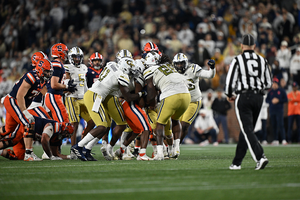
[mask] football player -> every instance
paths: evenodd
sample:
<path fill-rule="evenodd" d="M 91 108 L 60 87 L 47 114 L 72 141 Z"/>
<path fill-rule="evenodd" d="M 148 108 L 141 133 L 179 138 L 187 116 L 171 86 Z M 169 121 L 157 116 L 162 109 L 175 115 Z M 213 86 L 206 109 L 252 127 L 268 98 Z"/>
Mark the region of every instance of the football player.
<path fill-rule="evenodd" d="M 89 59 L 89 63 L 90 67 L 88 68 L 88 72 L 86 73 L 87 87 L 90 88 L 94 82 L 98 79 L 101 72 L 103 68 L 103 57 L 100 53 L 96 52 L 92 54 Z"/>
<path fill-rule="evenodd" d="M 65 104 L 67 109 L 70 121 L 74 127 L 74 133 L 71 138 L 71 144 L 72 146 L 76 144 L 76 134 L 81 117 L 87 122 L 87 126 L 84 131 L 84 135 L 94 127 L 95 125 L 88 112 L 84 103 L 83 96 L 87 90 L 86 79 L 86 74 L 88 70 L 86 65 L 82 63 L 83 59 L 83 54 L 82 50 L 78 47 L 72 47 L 68 53 L 68 57 L 70 64 L 66 64 L 64 65 L 66 72 L 66 79 L 64 80 L 64 84 L 68 84 L 69 80 L 72 79 L 76 85 L 76 91 L 70 94 L 66 94 Z M 88 157 L 94 160 L 91 155 L 89 151 L 87 151 Z"/>
<path fill-rule="evenodd" d="M 22 125 L 20 125 L 19 130 L 14 134 L 22 136 L 25 130 L 25 134 L 29 132 L 33 133 L 33 137 L 36 141 L 40 141 L 45 152 L 46 152 L 48 159 L 53 160 L 71 159 L 70 155 L 66 156 L 61 154 L 57 155 L 56 149 L 54 152 L 52 146 L 50 146 L 50 141 L 54 143 L 61 140 L 66 137 L 70 137 L 73 132 L 73 127 L 68 123 L 62 122 L 58 122 L 53 120 L 36 117 L 34 115 L 35 124 L 29 128 L 26 128 Z M 10 158 L 15 159 L 14 154 L 18 160 L 23 160 L 25 153 L 25 145 L 22 137 L 19 142 L 13 146 L 13 151 L 7 151 L 6 155 L 8 154 Z M 2 147 L 1 144 L 0 142 L 0 147 Z M 32 159 L 28 161 L 33 161 Z M 2 140 L 8 140 L 7 139 Z"/>
<path fill-rule="evenodd" d="M 71 150 L 77 155 L 77 157 L 84 161 L 87 160 L 82 152 L 83 146 L 87 144 L 93 146 L 109 131 L 111 123 L 111 118 L 115 121 L 117 125 L 113 131 L 113 136 L 110 142 L 107 146 L 108 151 L 106 159 L 109 160 L 113 159 L 112 153 L 113 147 L 119 138 L 120 138 L 121 134 L 126 127 L 126 123 L 123 110 L 118 98 L 122 95 L 126 101 L 134 101 L 139 99 L 142 95 L 142 93 L 136 94 L 130 94 L 128 86 L 130 81 L 128 75 L 131 71 L 130 66 L 120 69 L 116 62 L 109 62 L 105 67 L 101 73 L 98 80 L 87 91 L 84 96 L 84 101 L 90 115 L 95 123 L 97 127 L 92 130 L 76 145 L 72 146 Z"/>
<path fill-rule="evenodd" d="M 167 63 L 161 64 L 161 58 L 159 54 L 155 52 L 149 52 L 145 58 L 145 64 L 147 68 L 143 74 L 147 84 L 147 102 L 151 102 L 154 101 L 157 93 L 157 89 L 161 91 L 160 98 L 160 106 L 158 110 L 157 125 L 156 129 L 157 149 L 157 154 L 154 158 L 154 160 L 164 160 L 163 147 L 163 137 L 165 134 L 164 129 L 170 117 L 172 121 L 172 130 L 175 136 L 174 141 L 174 152 L 170 152 L 175 155 L 172 157 L 178 157 L 180 153 L 179 146 L 181 130 L 181 125 L 179 120 L 182 114 L 185 112 L 189 105 L 191 98 L 187 85 L 185 84 L 185 80 L 184 76 L 178 73 L 171 63 Z M 166 135 L 166 139 L 170 141 L 172 138 L 172 134 L 170 135 Z"/>
<path fill-rule="evenodd" d="M 3 145 L 3 148 L 14 145 L 14 141 L 15 142 L 21 138 L 15 138 L 14 133 L 20 124 L 28 128 L 34 124 L 34 119 L 33 115 L 29 113 L 27 109 L 31 103 L 33 98 L 39 94 L 42 90 L 46 81 L 51 78 L 53 69 L 52 64 L 48 59 L 42 59 L 37 62 L 35 69 L 24 74 L 22 78 L 16 83 L 12 90 L 10 94 L 3 99 L 3 103 L 7 111 L 6 118 L 6 122 L 4 130 L 2 128 L 2 136 L 8 135 L 14 138 L 15 141 L 12 140 L 2 141 Z M 29 161 L 37 161 L 41 159 L 36 156 L 32 150 L 33 134 L 31 133 L 24 133 L 24 138 L 26 149 L 25 157 L 24 160 Z"/>
<path fill-rule="evenodd" d="M 202 97 L 201 92 L 199 86 L 199 77 L 203 78 L 207 78 L 210 79 L 214 77 L 216 72 L 215 67 L 215 61 L 213 60 L 209 60 L 207 64 L 210 66 L 210 70 L 203 70 L 199 65 L 192 63 L 188 63 L 188 59 L 186 55 L 182 53 L 179 53 L 174 56 L 173 61 L 173 65 L 177 71 L 185 76 L 188 82 L 188 87 L 191 97 L 191 101 L 188 108 L 185 113 L 181 116 L 180 120 L 182 128 L 182 132 L 180 138 L 180 142 L 181 144 L 183 140 L 187 134 L 189 126 L 194 120 L 198 114 L 201 107 L 201 101 Z"/>
<path fill-rule="evenodd" d="M 76 84 L 73 83 L 73 80 L 70 80 L 66 86 L 62 83 L 64 75 L 65 75 L 65 69 L 63 65 L 64 62 L 67 61 L 68 55 L 68 50 L 67 46 L 61 43 L 57 43 L 51 47 L 51 57 L 55 59 L 52 61 L 53 67 L 53 75 L 50 80 L 50 81 L 47 85 L 47 92 L 45 96 L 45 104 L 47 108 L 51 111 L 52 117 L 55 121 L 64 122 L 69 122 L 68 115 L 67 111 L 63 103 L 62 97 L 65 90 L 72 93 L 75 92 L 76 88 Z"/>

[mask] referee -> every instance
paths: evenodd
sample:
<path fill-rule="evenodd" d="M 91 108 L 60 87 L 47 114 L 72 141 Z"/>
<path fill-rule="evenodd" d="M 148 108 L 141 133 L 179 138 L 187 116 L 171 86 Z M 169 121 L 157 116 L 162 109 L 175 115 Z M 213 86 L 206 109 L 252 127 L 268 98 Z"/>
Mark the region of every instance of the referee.
<path fill-rule="evenodd" d="M 264 91 L 270 88 L 272 84 L 272 77 L 268 63 L 264 58 L 254 52 L 255 44 L 254 37 L 249 34 L 243 35 L 241 47 L 243 53 L 235 57 L 232 61 L 227 75 L 225 89 L 225 93 L 227 96 L 228 101 L 235 101 L 235 110 L 241 131 L 239 135 L 239 140 L 236 149 L 236 153 L 232 163 L 229 169 L 233 170 L 237 170 L 241 169 L 241 163 L 246 154 L 248 147 L 252 157 L 257 164 L 256 165 L 255 170 L 263 169 L 268 164 L 268 160 L 264 155 L 263 149 L 254 133 L 254 128 L 258 118 L 262 105 Z"/>

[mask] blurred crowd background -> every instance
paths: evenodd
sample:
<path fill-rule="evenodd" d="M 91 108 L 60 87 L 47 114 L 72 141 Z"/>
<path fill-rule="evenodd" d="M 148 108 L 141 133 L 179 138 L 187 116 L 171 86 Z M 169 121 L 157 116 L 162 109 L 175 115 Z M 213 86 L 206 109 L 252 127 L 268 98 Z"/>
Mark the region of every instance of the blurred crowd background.
<path fill-rule="evenodd" d="M 84 51 L 85 57 L 84 62 L 88 65 L 88 58 L 93 52 L 98 51 L 104 56 L 105 62 L 114 60 L 116 52 L 122 49 L 127 49 L 136 57 L 141 56 L 141 50 L 146 42 L 153 41 L 159 46 L 160 50 L 172 58 L 176 53 L 181 52 L 185 53 L 191 62 L 198 63 L 201 67 L 206 67 L 206 61 L 211 58 L 216 60 L 217 74 L 213 80 L 201 80 L 200 86 L 202 90 L 223 88 L 228 67 L 233 57 L 240 53 L 240 40 L 242 35 L 249 32 L 256 38 L 256 51 L 267 59 L 275 71 L 279 76 L 283 73 L 288 86 L 292 81 L 292 73 L 297 75 L 298 71 L 289 70 L 290 63 L 292 56 L 296 55 L 297 47 L 300 43 L 299 18 L 300 0 L 294 0 L 165 0 L 36 0 L 1 0 L 0 9 L 0 65 L 1 73 L 0 82 L 9 82 L 8 84 L 4 84 L 9 91 L 14 82 L 26 71 L 31 70 L 30 58 L 33 53 L 40 50 L 49 55 L 49 50 L 54 43 L 62 42 L 70 48 L 78 45 Z M 278 58 L 277 53 L 281 47 L 282 41 L 286 41 L 288 51 L 290 51 L 290 57 Z M 0 97 L 8 92 L 2 87 Z M 288 67 L 286 63 L 288 58 Z"/>

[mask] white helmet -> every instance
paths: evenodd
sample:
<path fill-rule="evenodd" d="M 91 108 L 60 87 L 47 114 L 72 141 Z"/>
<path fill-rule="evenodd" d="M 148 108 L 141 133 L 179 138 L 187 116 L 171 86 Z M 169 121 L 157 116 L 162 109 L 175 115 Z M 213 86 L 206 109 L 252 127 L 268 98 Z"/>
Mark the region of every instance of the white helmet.
<path fill-rule="evenodd" d="M 139 73 L 138 72 L 139 70 L 138 69 L 136 65 L 135 66 L 135 61 L 131 58 L 121 58 L 118 63 L 119 68 L 126 74 L 128 75 L 133 74 Z"/>
<path fill-rule="evenodd" d="M 116 59 L 118 63 L 119 62 L 121 58 L 131 58 L 132 60 L 133 57 L 130 51 L 125 49 L 120 50 L 116 55 Z"/>
<path fill-rule="evenodd" d="M 141 73 L 143 73 L 143 72 L 145 69 L 145 65 L 144 64 L 145 60 L 143 59 L 136 59 L 135 62 L 135 66 L 136 66 L 138 71 Z"/>
<path fill-rule="evenodd" d="M 83 51 L 78 47 L 75 47 L 71 48 L 68 54 L 68 56 L 69 62 L 77 67 L 82 63 L 83 59 Z"/>
<path fill-rule="evenodd" d="M 175 55 L 173 59 L 173 65 L 178 72 L 182 74 L 184 73 L 187 68 L 188 64 L 188 59 L 186 55 L 182 53 L 179 53 Z"/>
<path fill-rule="evenodd" d="M 157 65 L 160 61 L 161 58 L 159 54 L 155 52 L 148 52 L 150 53 L 146 53 L 148 54 L 146 55 L 144 64 L 147 66 Z"/>

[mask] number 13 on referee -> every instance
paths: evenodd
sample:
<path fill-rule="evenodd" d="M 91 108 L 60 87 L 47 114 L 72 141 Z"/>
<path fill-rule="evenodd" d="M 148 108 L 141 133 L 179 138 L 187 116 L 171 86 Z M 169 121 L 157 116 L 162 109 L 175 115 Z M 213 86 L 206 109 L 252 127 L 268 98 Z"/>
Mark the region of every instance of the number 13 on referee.
<path fill-rule="evenodd" d="M 248 148 L 253 159 L 256 163 L 255 171 L 256 170 L 264 169 L 269 162 L 267 158 L 265 157 L 263 149 L 254 133 L 254 128 L 256 123 L 262 106 L 264 91 L 272 87 L 272 77 L 267 60 L 254 52 L 255 45 L 254 36 L 247 34 L 243 36 L 241 45 L 242 53 L 234 58 L 231 63 L 226 79 L 225 92 L 229 101 L 234 101 L 236 114 L 241 130 L 239 136 L 239 140 L 236 149 L 236 153 L 231 165 L 230 165 L 229 169 L 234 170 L 240 170 L 242 161 L 245 156 Z"/>

